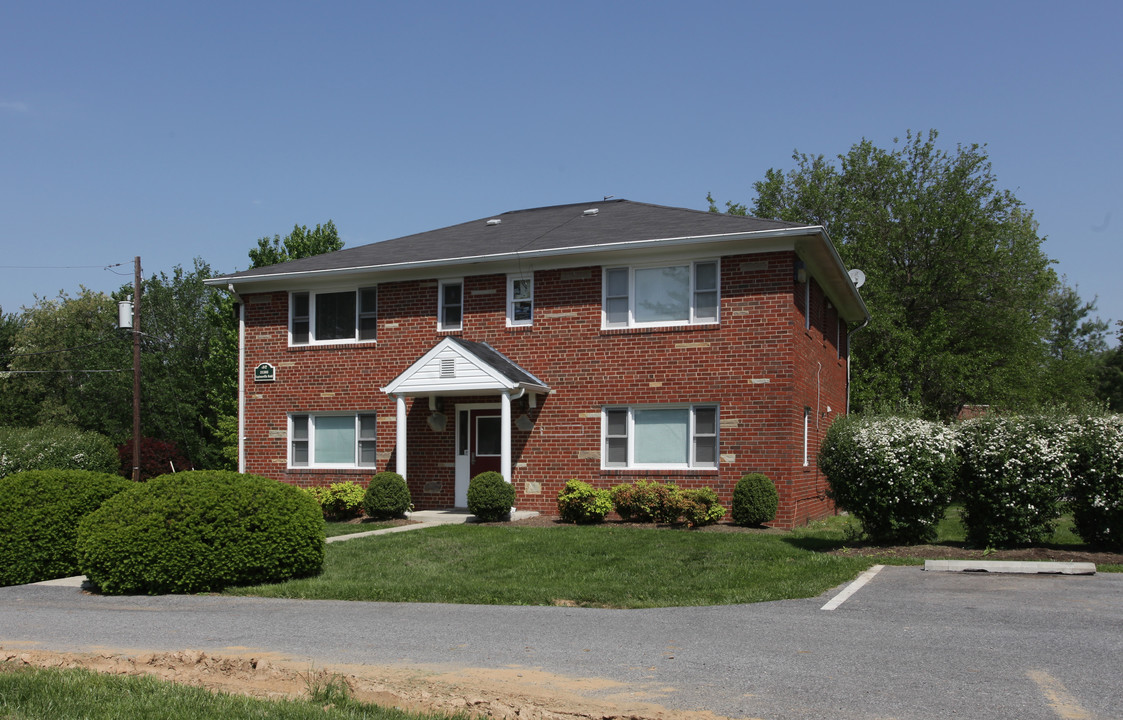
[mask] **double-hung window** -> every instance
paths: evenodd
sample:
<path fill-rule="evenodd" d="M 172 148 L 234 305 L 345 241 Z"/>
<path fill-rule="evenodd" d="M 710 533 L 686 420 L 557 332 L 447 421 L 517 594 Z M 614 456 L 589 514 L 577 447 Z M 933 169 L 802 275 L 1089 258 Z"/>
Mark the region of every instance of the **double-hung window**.
<path fill-rule="evenodd" d="M 533 321 L 533 275 L 519 276 L 513 276 L 508 277 L 507 294 L 507 327 L 532 325 Z"/>
<path fill-rule="evenodd" d="M 372 287 L 355 290 L 326 292 L 295 292 L 290 295 L 290 339 L 291 345 L 320 344 L 376 340 L 377 326 L 377 289 Z"/>
<path fill-rule="evenodd" d="M 715 260 L 679 264 L 604 268 L 602 320 L 604 328 L 683 325 L 713 323 L 718 322 L 719 292 L 719 263 Z"/>
<path fill-rule="evenodd" d="M 348 414 L 294 414 L 290 416 L 290 440 L 289 467 L 372 467 L 376 465 L 376 415 L 372 413 L 352 413 Z"/>
<path fill-rule="evenodd" d="M 718 460 L 718 407 L 714 405 L 663 406 L 605 407 L 602 412 L 602 466 L 606 468 L 668 469 L 716 468 Z"/>
<path fill-rule="evenodd" d="M 440 280 L 439 287 L 438 331 L 456 331 L 462 329 L 463 311 L 463 280 Z"/>

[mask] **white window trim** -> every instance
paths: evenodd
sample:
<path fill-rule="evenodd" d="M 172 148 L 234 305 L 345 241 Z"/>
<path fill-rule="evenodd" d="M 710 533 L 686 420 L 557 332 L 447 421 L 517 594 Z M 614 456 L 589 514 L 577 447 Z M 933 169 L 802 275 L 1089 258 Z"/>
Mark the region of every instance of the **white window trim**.
<path fill-rule="evenodd" d="M 290 347 L 326 346 L 331 345 L 356 344 L 372 344 L 377 343 L 377 329 L 375 338 L 365 339 L 359 339 L 359 332 L 361 317 L 361 291 L 370 290 L 375 291 L 376 301 L 376 325 L 379 306 L 378 285 L 365 285 L 346 288 L 313 290 L 309 289 L 290 291 L 288 301 L 288 343 Z M 355 331 L 353 337 L 333 340 L 319 340 L 315 339 L 316 313 L 316 295 L 323 294 L 346 293 L 353 293 L 355 301 Z M 295 296 L 302 294 L 307 295 L 309 304 L 308 328 L 309 338 L 308 342 L 294 342 L 294 324 Z"/>
<path fill-rule="evenodd" d="M 310 469 L 368 469 L 377 467 L 377 460 L 371 464 L 360 464 L 361 416 L 369 416 L 375 419 L 377 429 L 377 414 L 373 411 L 358 411 L 354 412 L 295 412 L 287 415 L 287 468 L 299 470 Z M 353 461 L 349 463 L 318 463 L 314 461 L 315 443 L 315 420 L 322 417 L 354 417 L 355 439 Z M 309 463 L 299 465 L 294 463 L 294 436 L 293 429 L 295 417 L 308 417 L 308 447 Z M 377 454 L 377 430 L 374 441 Z"/>
<path fill-rule="evenodd" d="M 669 261 L 624 265 L 607 265 L 602 267 L 602 286 L 601 329 L 606 330 L 630 328 L 665 327 L 675 327 L 701 325 L 715 325 L 720 323 L 721 289 L 721 267 L 720 258 L 704 258 L 695 260 Z M 661 322 L 637 322 L 635 310 L 636 293 L 635 288 L 635 274 L 637 270 L 682 266 L 689 266 L 690 286 L 689 291 L 690 319 Z M 609 324 L 607 311 L 608 299 L 608 274 L 610 270 L 626 269 L 628 273 L 628 319 L 626 323 Z M 716 295 L 715 317 L 702 319 L 696 317 L 697 306 L 695 301 L 697 292 L 696 283 L 698 265 L 711 263 L 715 265 L 716 285 L 714 291 Z"/>
<path fill-rule="evenodd" d="M 609 405 L 603 406 L 601 412 L 601 470 L 631 470 L 648 471 L 671 470 L 715 471 L 720 467 L 720 405 L 716 403 L 688 403 L 686 404 L 663 404 Z M 688 437 L 689 459 L 687 463 L 659 463 L 637 464 L 634 459 L 635 432 L 634 427 L 634 410 L 690 409 L 689 418 Z M 627 462 L 623 465 L 608 465 L 607 431 L 608 432 L 608 411 L 627 411 Z M 696 423 L 696 411 L 700 409 L 711 409 L 715 411 L 714 424 L 715 460 L 713 465 L 699 465 L 695 457 Z"/>
<path fill-rule="evenodd" d="M 507 284 L 506 323 L 507 327 L 523 327 L 533 325 L 534 315 L 534 277 L 533 272 L 525 274 L 516 274 L 508 275 Z M 514 308 L 516 300 L 519 302 L 529 302 L 531 307 L 531 318 L 528 320 L 515 320 L 515 313 Z M 517 280 L 529 281 L 530 285 L 530 295 L 529 299 L 516 299 L 514 287 Z"/>
<path fill-rule="evenodd" d="M 463 278 L 450 278 L 440 280 L 438 284 L 437 311 L 437 328 L 439 332 L 456 332 L 463 330 L 465 311 L 465 303 L 466 299 L 465 284 Z M 461 312 L 461 316 L 460 323 L 455 326 L 446 326 L 444 323 L 444 288 L 449 285 L 460 285 L 461 291 L 461 300 L 460 304 Z"/>

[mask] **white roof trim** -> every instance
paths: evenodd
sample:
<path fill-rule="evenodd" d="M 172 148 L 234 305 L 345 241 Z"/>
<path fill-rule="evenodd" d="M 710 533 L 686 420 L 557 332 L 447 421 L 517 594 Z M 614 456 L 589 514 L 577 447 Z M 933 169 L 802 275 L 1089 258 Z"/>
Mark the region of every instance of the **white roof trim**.
<path fill-rule="evenodd" d="M 391 395 L 417 396 L 436 395 L 461 395 L 470 393 L 487 394 L 521 390 L 540 393 L 550 392 L 547 386 L 518 382 L 506 377 L 489 363 L 454 341 L 452 337 L 446 337 L 380 390 Z M 456 371 L 453 377 L 439 377 L 441 360 L 454 360 Z M 438 378 L 429 378 L 433 371 L 438 373 Z"/>

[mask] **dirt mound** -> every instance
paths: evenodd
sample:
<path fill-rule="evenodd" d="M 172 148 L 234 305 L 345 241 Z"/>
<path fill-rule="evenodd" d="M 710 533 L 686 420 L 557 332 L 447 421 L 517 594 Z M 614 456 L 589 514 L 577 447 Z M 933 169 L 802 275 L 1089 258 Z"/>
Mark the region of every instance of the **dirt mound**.
<path fill-rule="evenodd" d="M 565 677 L 530 668 L 486 669 L 482 668 L 434 668 L 355 665 L 335 666 L 328 668 L 303 667 L 284 658 L 261 654 L 242 656 L 216 656 L 193 650 L 135 655 L 120 653 L 82 654 L 0 648 L 0 663 L 51 668 L 81 668 L 109 674 L 150 675 L 181 684 L 263 698 L 309 698 L 310 688 L 327 682 L 346 682 L 354 699 L 419 712 L 465 713 L 477 717 L 528 720 L 715 720 L 719 717 L 707 712 L 687 712 L 668 709 L 645 699 L 674 691 L 670 688 L 643 688 L 595 678 Z"/>

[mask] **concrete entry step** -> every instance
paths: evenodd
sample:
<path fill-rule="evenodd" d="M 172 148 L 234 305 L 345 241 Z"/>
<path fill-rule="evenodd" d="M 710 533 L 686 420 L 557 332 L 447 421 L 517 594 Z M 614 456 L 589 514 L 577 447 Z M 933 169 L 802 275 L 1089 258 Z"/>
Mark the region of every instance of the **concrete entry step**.
<path fill-rule="evenodd" d="M 924 570 L 939 572 L 979 572 L 1025 574 L 1095 575 L 1096 571 L 1095 563 L 1086 562 L 1032 561 L 945 560 L 926 560 Z"/>
<path fill-rule="evenodd" d="M 435 510 L 420 510 L 408 514 L 409 519 L 415 522 L 434 524 L 461 524 L 476 521 L 475 517 L 466 509 L 458 508 Z M 510 520 L 519 520 L 537 516 L 538 512 L 514 510 L 511 514 Z"/>

